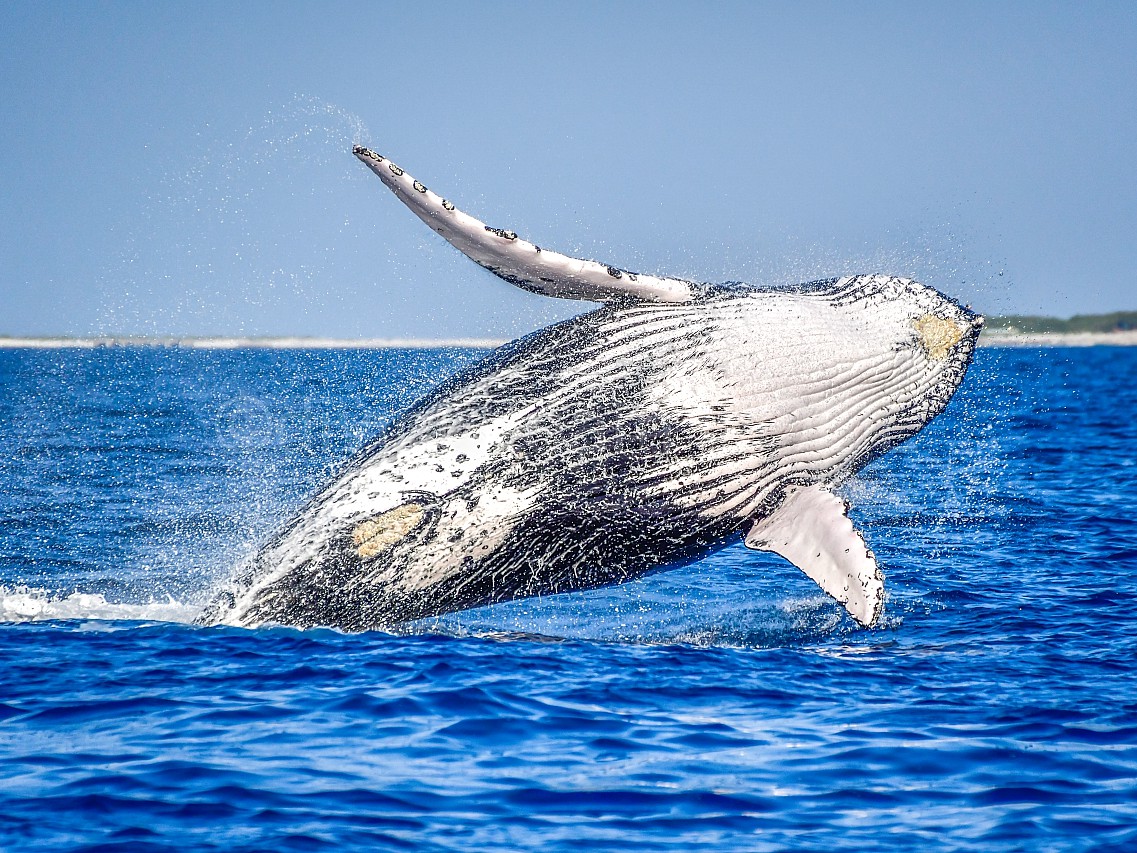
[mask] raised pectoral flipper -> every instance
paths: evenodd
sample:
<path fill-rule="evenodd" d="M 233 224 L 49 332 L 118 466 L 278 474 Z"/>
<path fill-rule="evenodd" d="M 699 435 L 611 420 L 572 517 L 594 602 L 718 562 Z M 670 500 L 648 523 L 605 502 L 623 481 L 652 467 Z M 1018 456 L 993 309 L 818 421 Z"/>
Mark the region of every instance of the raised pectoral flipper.
<path fill-rule="evenodd" d="M 860 625 L 870 628 L 878 622 L 883 608 L 883 576 L 873 555 L 847 516 L 846 503 L 820 485 L 793 487 L 780 507 L 769 516 L 755 523 L 746 536 L 745 543 L 748 548 L 778 553 L 799 568 L 826 592 L 837 600 Z"/>
<path fill-rule="evenodd" d="M 605 302 L 636 300 L 659 302 L 687 302 L 695 297 L 698 287 L 685 280 L 634 273 L 594 261 L 573 258 L 528 242 L 511 231 L 491 227 L 459 210 L 450 202 L 434 193 L 387 159 L 367 148 L 356 146 L 353 153 L 366 165 L 424 222 L 472 260 L 505 280 L 526 290 L 556 297 Z"/>

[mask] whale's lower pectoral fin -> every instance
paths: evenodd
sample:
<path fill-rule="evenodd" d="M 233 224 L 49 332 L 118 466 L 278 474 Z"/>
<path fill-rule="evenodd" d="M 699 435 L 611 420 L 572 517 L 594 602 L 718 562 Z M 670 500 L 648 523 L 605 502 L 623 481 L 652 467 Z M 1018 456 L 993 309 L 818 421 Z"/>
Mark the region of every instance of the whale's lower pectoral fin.
<path fill-rule="evenodd" d="M 550 296 L 604 302 L 638 300 L 658 302 L 687 302 L 695 298 L 699 287 L 685 280 L 634 273 L 594 261 L 572 258 L 521 239 L 512 231 L 491 227 L 459 210 L 450 202 L 434 193 L 387 159 L 365 147 L 355 146 L 353 153 L 366 165 L 424 222 L 472 260 L 507 281 L 524 289 Z"/>
<path fill-rule="evenodd" d="M 828 594 L 835 598 L 860 625 L 871 628 L 879 621 L 883 607 L 883 576 L 873 555 L 847 516 L 847 503 L 820 485 L 792 488 L 779 508 L 772 514 L 756 522 L 745 537 L 745 545 L 750 548 L 778 553 L 802 570 Z"/>

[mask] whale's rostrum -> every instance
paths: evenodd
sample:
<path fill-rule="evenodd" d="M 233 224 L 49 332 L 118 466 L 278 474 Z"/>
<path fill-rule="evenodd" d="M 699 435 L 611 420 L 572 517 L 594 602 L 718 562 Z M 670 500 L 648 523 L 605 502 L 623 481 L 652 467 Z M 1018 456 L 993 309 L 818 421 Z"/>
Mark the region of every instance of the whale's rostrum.
<path fill-rule="evenodd" d="M 849 276 L 788 289 L 722 287 L 639 273 L 558 253 L 469 216 L 373 151 L 358 146 L 354 153 L 426 224 L 473 260 L 513 284 L 547 295 L 603 302 L 602 307 L 517 340 L 453 379 L 389 427 L 267 542 L 204 611 L 201 622 L 252 626 L 268 623 L 364 630 L 494 602 L 608 585 L 692 561 L 742 535 L 748 547 L 778 553 L 800 568 L 864 627 L 878 624 L 884 604 L 883 574 L 833 489 L 878 455 L 916 433 L 948 404 L 970 362 L 983 319 L 924 284 L 886 275 Z"/>

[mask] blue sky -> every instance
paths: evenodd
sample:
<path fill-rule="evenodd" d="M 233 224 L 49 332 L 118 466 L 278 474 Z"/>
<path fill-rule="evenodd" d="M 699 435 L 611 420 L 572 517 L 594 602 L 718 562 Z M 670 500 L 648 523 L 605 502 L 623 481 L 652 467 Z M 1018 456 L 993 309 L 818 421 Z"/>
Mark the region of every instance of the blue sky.
<path fill-rule="evenodd" d="M 780 284 L 854 272 L 889 272 L 918 278 L 986 311 L 1070 314 L 1137 308 L 1137 3 L 420 3 L 6 3 L 0 5 L 0 334 L 286 334 L 395 337 L 511 336 L 588 307 L 521 293 L 464 260 L 421 225 L 349 154 L 352 141 L 364 141 L 479 218 L 551 247 L 626 267 L 705 280 Z"/>

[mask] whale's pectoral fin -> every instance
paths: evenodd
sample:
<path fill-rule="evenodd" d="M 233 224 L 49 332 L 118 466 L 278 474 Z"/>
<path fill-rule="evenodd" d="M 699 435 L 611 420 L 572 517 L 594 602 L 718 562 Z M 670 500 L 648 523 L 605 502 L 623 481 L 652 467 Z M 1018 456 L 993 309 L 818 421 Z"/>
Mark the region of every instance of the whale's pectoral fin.
<path fill-rule="evenodd" d="M 603 302 L 637 301 L 688 302 L 695 298 L 700 287 L 685 280 L 634 273 L 594 261 L 572 258 L 521 239 L 512 231 L 491 227 L 459 210 L 450 202 L 434 193 L 394 164 L 368 148 L 356 145 L 353 152 L 429 227 L 478 264 L 507 281 L 526 290 L 556 297 Z"/>
<path fill-rule="evenodd" d="M 826 592 L 837 600 L 860 625 L 871 628 L 878 622 L 883 608 L 883 576 L 873 555 L 847 516 L 847 503 L 821 486 L 793 487 L 779 508 L 769 516 L 756 522 L 745 537 L 745 545 L 750 548 L 778 553 L 798 567 Z"/>

